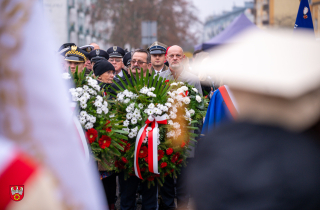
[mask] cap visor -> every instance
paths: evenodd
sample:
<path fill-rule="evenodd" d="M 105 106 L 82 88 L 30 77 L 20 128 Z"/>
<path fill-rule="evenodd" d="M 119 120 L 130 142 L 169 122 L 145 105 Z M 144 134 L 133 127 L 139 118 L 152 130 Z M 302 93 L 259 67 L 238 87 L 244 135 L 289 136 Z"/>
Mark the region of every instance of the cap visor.
<path fill-rule="evenodd" d="M 158 49 L 156 50 L 154 50 L 150 51 L 150 54 L 165 54 L 166 52 Z"/>

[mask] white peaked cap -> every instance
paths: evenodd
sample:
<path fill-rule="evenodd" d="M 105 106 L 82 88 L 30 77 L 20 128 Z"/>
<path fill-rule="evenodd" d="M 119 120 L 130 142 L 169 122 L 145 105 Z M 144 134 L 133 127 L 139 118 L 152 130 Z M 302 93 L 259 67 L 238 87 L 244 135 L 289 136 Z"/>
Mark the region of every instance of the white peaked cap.
<path fill-rule="evenodd" d="M 259 31 L 255 30 L 245 32 L 239 36 L 230 44 L 213 49 L 209 53 L 209 57 L 197 64 L 195 69 L 202 74 L 206 74 L 212 78 L 216 84 L 223 84 L 229 86 L 235 98 L 239 111 L 239 120 L 243 119 L 260 123 L 266 123 L 280 126 L 297 131 L 305 130 L 315 124 L 320 119 L 320 43 L 316 42 L 314 34 L 306 31 L 293 33 L 293 30 Z"/>
<path fill-rule="evenodd" d="M 320 87 L 320 43 L 316 42 L 314 35 L 306 32 L 297 33 L 292 30 L 263 31 L 253 30 L 249 30 L 238 37 L 234 40 L 234 44 L 231 44 L 216 48 L 209 52 L 211 57 L 198 65 L 197 69 L 211 76 L 217 82 L 221 82 L 231 87 L 254 92 L 288 98 L 293 98 Z"/>

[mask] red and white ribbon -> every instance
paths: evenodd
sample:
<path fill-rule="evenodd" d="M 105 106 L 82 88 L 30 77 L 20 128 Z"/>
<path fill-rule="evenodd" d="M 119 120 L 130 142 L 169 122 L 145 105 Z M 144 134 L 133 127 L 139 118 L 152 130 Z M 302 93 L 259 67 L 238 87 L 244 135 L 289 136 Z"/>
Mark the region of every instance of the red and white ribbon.
<path fill-rule="evenodd" d="M 167 118 L 168 116 L 166 114 L 162 116 L 153 117 L 155 116 L 149 116 L 147 121 L 146 121 L 144 126 L 140 129 L 137 136 L 135 145 L 134 162 L 134 166 L 135 174 L 138 178 L 143 179 L 141 175 L 141 173 L 138 160 L 139 159 L 140 149 L 143 141 L 146 137 L 148 131 L 148 159 L 149 171 L 156 174 L 159 174 L 158 169 L 158 147 L 157 143 L 159 139 L 159 131 L 158 124 L 167 124 Z M 150 124 L 151 126 L 151 130 L 147 131 L 147 129 Z"/>

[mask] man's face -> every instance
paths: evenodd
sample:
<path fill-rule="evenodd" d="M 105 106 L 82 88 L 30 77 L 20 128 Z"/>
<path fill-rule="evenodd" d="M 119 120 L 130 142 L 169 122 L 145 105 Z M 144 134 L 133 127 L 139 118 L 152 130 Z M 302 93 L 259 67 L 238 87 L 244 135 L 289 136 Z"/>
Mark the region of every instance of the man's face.
<path fill-rule="evenodd" d="M 84 66 L 88 69 L 91 70 L 92 70 L 92 65 L 90 60 L 88 59 L 87 59 Z"/>
<path fill-rule="evenodd" d="M 168 51 L 167 57 L 166 57 L 170 67 L 170 69 L 174 71 L 174 70 L 181 69 L 183 65 L 182 62 L 184 60 L 185 56 L 183 53 L 183 52 L 182 48 L 177 46 L 172 46 L 174 47 L 170 47 L 170 49 Z"/>
<path fill-rule="evenodd" d="M 133 74 L 135 75 L 137 71 L 137 73 L 140 73 L 141 71 L 141 67 L 143 70 L 144 77 L 148 71 L 151 67 L 151 63 L 148 64 L 147 61 L 147 54 L 142 52 L 135 52 L 132 57 L 131 62 L 131 69 Z"/>
<path fill-rule="evenodd" d="M 121 71 L 122 67 L 122 58 L 120 57 L 113 57 L 108 60 L 113 66 L 114 66 L 116 74 L 117 74 Z"/>
<path fill-rule="evenodd" d="M 152 66 L 157 67 L 163 67 L 164 63 L 166 59 L 165 54 L 152 54 L 151 57 L 151 62 Z"/>
<path fill-rule="evenodd" d="M 82 72 L 84 68 L 85 64 L 84 62 L 78 62 L 66 61 L 65 64 L 66 64 L 66 68 L 69 69 L 69 66 L 72 73 L 75 73 L 77 65 L 78 67 L 78 73 Z"/>

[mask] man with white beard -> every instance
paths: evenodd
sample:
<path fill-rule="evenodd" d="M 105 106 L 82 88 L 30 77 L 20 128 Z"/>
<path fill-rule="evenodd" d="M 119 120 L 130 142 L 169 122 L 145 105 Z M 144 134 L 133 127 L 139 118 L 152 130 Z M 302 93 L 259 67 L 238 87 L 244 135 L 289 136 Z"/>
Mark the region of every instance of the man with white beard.
<path fill-rule="evenodd" d="M 174 80 L 184 82 L 194 86 L 202 96 L 202 91 L 200 81 L 195 75 L 191 73 L 186 69 L 184 68 L 183 63 L 185 56 L 183 50 L 180 46 L 174 45 L 169 48 L 167 53 L 166 58 L 169 64 L 169 70 L 159 73 L 160 76 L 170 80 Z M 167 176 L 163 185 L 160 189 L 160 194 L 163 201 L 163 205 L 164 209 L 168 210 L 175 209 L 175 204 L 174 199 L 175 195 L 174 186 L 174 180 L 171 176 Z M 179 209 L 187 209 L 189 198 L 189 194 L 187 191 L 186 186 L 185 175 L 186 167 L 181 167 L 181 173 L 177 177 L 176 191 L 177 195 L 177 204 Z M 189 157 L 187 158 L 187 162 L 191 162 L 194 157 L 195 148 L 192 146 L 190 146 L 191 151 L 189 153 Z"/>

